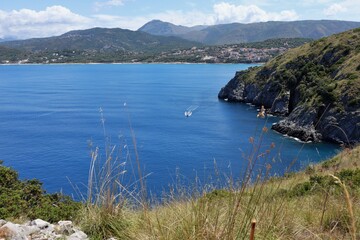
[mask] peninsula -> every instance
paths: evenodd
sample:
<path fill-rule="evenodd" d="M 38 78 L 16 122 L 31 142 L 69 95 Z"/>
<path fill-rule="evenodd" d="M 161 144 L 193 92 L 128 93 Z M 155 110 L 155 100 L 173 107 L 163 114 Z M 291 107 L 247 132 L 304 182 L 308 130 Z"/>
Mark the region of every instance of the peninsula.
<path fill-rule="evenodd" d="M 275 124 L 271 127 L 280 133 L 295 137 L 303 141 L 318 141 L 322 140 L 344 144 L 355 144 L 360 142 L 360 36 L 360 27 L 303 45 L 273 59 L 261 67 L 254 67 L 244 71 L 237 72 L 234 78 L 219 92 L 218 97 L 233 102 L 243 102 L 265 107 L 268 113 L 285 116 L 286 117 Z"/>

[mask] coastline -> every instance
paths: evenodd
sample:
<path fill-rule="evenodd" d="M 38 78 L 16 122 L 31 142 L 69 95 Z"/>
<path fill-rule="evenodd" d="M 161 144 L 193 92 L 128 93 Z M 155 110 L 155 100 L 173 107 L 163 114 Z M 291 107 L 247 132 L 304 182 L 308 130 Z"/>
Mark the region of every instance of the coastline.
<path fill-rule="evenodd" d="M 123 62 L 115 63 L 111 62 L 107 63 L 98 62 L 84 63 L 78 62 L 80 63 L 0 63 L 0 66 L 16 66 L 37 65 L 134 65 L 132 64 L 137 65 L 145 64 L 143 65 L 150 64 L 148 65 L 154 64 L 175 65 L 193 65 L 197 64 L 202 65 L 235 65 L 239 64 L 258 65 L 262 65 L 266 63 L 262 62 L 246 63 L 241 62 L 237 63 L 216 63 L 196 62 Z"/>
<path fill-rule="evenodd" d="M 272 114 L 286 117 L 273 125 L 272 129 L 285 135 L 290 135 L 306 142 L 311 141 L 316 142 L 321 141 L 343 145 L 355 145 L 360 143 L 360 129 L 358 125 L 360 121 L 359 72 L 360 67 L 358 64 L 360 56 L 357 50 L 359 43 L 359 30 L 355 29 L 327 37 L 299 47 L 292 49 L 268 62 L 263 66 L 256 68 L 250 68 L 244 71 L 240 71 L 218 92 L 218 98 L 234 102 L 252 103 L 258 107 L 263 106 Z"/>

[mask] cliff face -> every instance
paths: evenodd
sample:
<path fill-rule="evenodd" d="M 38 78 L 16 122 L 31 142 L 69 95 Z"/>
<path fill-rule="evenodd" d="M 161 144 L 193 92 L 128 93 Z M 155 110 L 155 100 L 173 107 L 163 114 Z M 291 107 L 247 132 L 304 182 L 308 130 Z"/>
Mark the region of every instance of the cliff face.
<path fill-rule="evenodd" d="M 273 125 L 273 129 L 281 133 L 298 138 L 304 141 L 315 141 L 324 140 L 339 143 L 352 144 L 360 142 L 360 29 L 355 29 L 313 42 L 292 50 L 272 60 L 265 65 L 260 67 L 251 68 L 245 71 L 237 72 L 235 76 L 225 87 L 220 90 L 218 97 L 229 101 L 251 103 L 259 106 L 263 105 L 269 113 L 285 116 L 284 119 Z"/>

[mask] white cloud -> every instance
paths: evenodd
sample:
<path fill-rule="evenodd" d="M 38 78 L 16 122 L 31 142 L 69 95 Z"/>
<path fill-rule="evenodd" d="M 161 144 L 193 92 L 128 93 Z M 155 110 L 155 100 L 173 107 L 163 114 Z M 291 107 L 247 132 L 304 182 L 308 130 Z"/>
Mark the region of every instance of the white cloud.
<path fill-rule="evenodd" d="M 27 9 L 15 10 L 9 12 L 1 11 L 0 9 L 0 37 L 15 37 L 20 38 L 43 37 L 60 34 L 73 29 L 82 29 L 88 27 L 91 22 L 91 19 L 82 16 L 74 13 L 62 6 L 51 6 L 53 7 L 48 7 L 43 11 L 36 11 Z"/>
<path fill-rule="evenodd" d="M 189 26 L 200 25 L 210 25 L 222 23 L 229 23 L 238 22 L 247 23 L 263 21 L 289 21 L 298 19 L 298 16 L 294 10 L 287 10 L 279 12 L 268 12 L 254 5 L 246 6 L 238 5 L 238 6 L 226 3 L 220 3 L 213 6 L 213 12 L 207 13 L 194 10 L 186 12 L 182 11 L 167 11 L 140 17 L 133 17 L 129 18 L 103 15 L 96 15 L 99 21 L 100 22 L 107 23 L 111 25 L 135 30 L 137 29 L 149 21 L 154 19 L 158 19 L 166 22 L 170 22 L 177 25 Z"/>
<path fill-rule="evenodd" d="M 95 27 L 105 27 L 112 28 L 117 27 L 127 29 L 136 30 L 149 21 L 156 19 L 180 25 L 188 26 L 201 25 L 211 25 L 221 23 L 239 22 L 246 23 L 262 21 L 279 20 L 294 20 L 298 18 L 297 14 L 293 10 L 289 10 L 278 12 L 267 12 L 255 5 L 234 5 L 223 2 L 213 6 L 213 11 L 208 13 L 194 10 L 185 12 L 183 11 L 168 11 L 145 15 L 146 16 L 132 16 L 130 17 L 99 14 L 87 17 L 77 14 L 62 6 L 56 6 L 48 7 L 42 11 L 36 11 L 28 9 L 15 10 L 8 12 L 0 10 L 0 38 L 7 37 L 25 38 L 40 37 L 59 35 L 71 30 L 85 29 Z M 115 4 L 123 4 L 124 0 L 113 0 L 102 3 Z"/>
<path fill-rule="evenodd" d="M 213 6 L 215 18 L 215 22 L 219 23 L 240 22 L 245 23 L 257 22 L 272 21 L 291 20 L 295 20 L 299 18 L 295 11 L 291 10 L 285 10 L 277 13 L 275 12 L 267 12 L 255 5 L 235 5 L 223 2 Z"/>
<path fill-rule="evenodd" d="M 334 4 L 333 4 L 327 8 L 323 11 L 326 16 L 334 16 L 338 14 L 339 13 L 348 11 L 347 10 L 347 8 L 342 6 L 342 5 L 336 3 Z"/>

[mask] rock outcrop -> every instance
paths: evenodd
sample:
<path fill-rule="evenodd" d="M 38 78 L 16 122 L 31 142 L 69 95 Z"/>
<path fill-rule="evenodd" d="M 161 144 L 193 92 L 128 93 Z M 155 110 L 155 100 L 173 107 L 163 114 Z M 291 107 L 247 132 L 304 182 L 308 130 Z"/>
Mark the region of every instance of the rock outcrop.
<path fill-rule="evenodd" d="M 271 128 L 279 132 L 296 138 L 306 142 L 320 141 L 322 138 L 322 134 L 317 131 L 314 125 L 315 120 L 316 122 L 316 117 L 317 113 L 315 109 L 309 110 L 300 106 L 295 108 L 293 112 L 286 118 L 274 124 Z"/>
<path fill-rule="evenodd" d="M 40 219 L 35 219 L 37 220 L 30 221 L 23 224 L 17 224 L 3 220 L 0 220 L 0 239 L 28 240 L 37 240 L 50 239 L 48 240 L 56 239 L 79 240 L 83 240 L 88 239 L 87 235 L 83 232 L 76 228 L 71 221 L 60 221 L 56 224 L 51 224 L 47 222 Z"/>
<path fill-rule="evenodd" d="M 281 133 L 294 137 L 304 141 L 318 141 L 322 140 L 345 144 L 355 144 L 360 143 L 360 29 L 355 29 L 350 31 L 319 40 L 292 50 L 272 60 L 262 67 L 252 67 L 245 71 L 237 72 L 234 78 L 230 80 L 228 84 L 219 91 L 218 98 L 233 102 L 243 102 L 265 107 L 269 113 L 286 117 L 275 124 L 271 128 Z"/>

